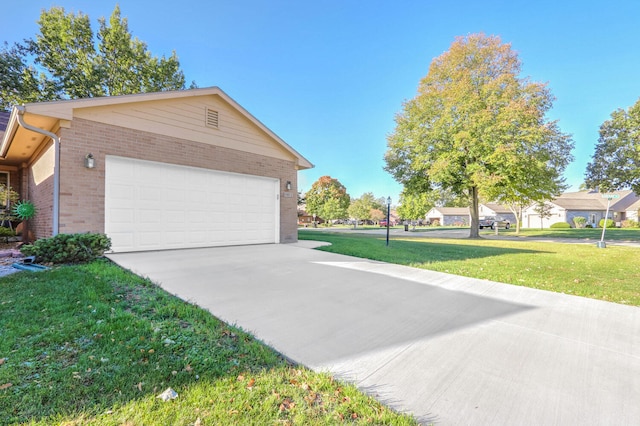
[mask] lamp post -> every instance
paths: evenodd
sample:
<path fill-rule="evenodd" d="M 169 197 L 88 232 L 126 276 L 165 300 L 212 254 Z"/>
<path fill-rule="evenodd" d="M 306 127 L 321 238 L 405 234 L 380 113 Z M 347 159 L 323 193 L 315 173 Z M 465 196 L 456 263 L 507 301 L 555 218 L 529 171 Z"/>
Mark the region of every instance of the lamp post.
<path fill-rule="evenodd" d="M 389 238 L 390 214 L 390 210 L 391 200 L 390 196 L 389 196 L 386 201 L 387 201 L 387 220 L 386 225 L 387 229 L 386 236 L 386 246 L 390 245 L 389 244 Z"/>

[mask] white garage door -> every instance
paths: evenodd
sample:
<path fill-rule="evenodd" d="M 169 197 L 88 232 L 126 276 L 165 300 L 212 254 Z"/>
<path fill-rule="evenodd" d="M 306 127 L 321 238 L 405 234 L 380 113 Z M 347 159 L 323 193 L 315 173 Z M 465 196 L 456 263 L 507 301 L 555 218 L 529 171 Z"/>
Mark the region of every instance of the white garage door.
<path fill-rule="evenodd" d="M 277 179 L 238 174 L 111 156 L 107 156 L 105 182 L 105 231 L 112 241 L 112 249 L 117 252 L 248 244 L 279 243 L 279 183 Z"/>

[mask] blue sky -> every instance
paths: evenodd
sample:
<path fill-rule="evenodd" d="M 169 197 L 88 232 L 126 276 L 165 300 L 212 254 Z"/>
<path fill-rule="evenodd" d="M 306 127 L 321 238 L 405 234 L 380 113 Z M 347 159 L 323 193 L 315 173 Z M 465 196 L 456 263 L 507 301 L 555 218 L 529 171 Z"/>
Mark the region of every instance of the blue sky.
<path fill-rule="evenodd" d="M 195 80 L 200 87 L 219 86 L 316 166 L 299 174 L 299 189 L 306 191 L 319 176 L 330 175 L 344 184 L 352 198 L 371 191 L 378 197 L 391 196 L 395 204 L 402 188 L 383 169 L 387 135 L 394 130 L 394 117 L 406 99 L 414 98 L 419 80 L 427 74 L 430 61 L 447 50 L 456 36 L 480 32 L 499 36 L 517 51 L 523 64 L 523 74 L 535 81 L 547 82 L 556 100 L 548 118 L 558 120 L 562 131 L 573 135 L 575 161 L 566 169 L 565 178 L 575 191 L 583 180 L 585 169 L 593 154 L 599 127 L 615 109 L 630 107 L 640 96 L 640 1 L 518 1 L 381 1 L 185 0 L 181 1 L 119 0 L 122 16 L 127 17 L 132 34 L 147 43 L 152 54 L 161 55 L 176 50 L 188 82 Z M 56 6 L 89 15 L 96 31 L 98 18 L 111 15 L 116 2 L 97 0 L 56 1 L 32 0 L 27 2 L 3 1 L 0 17 L 0 40 L 11 43 L 35 36 L 40 10 Z"/>

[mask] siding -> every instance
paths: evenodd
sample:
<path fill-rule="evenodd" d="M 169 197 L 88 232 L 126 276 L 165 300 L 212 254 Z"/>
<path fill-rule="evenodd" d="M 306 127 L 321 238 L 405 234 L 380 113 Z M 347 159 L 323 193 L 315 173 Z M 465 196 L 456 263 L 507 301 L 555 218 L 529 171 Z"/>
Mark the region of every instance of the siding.
<path fill-rule="evenodd" d="M 268 135 L 220 97 L 215 95 L 197 97 L 111 105 L 78 109 L 75 113 L 75 117 L 101 123 L 143 131 L 227 148 L 295 162 L 297 158 L 273 141 Z M 205 126 L 205 117 L 207 107 L 219 112 L 219 125 L 217 129 Z"/>

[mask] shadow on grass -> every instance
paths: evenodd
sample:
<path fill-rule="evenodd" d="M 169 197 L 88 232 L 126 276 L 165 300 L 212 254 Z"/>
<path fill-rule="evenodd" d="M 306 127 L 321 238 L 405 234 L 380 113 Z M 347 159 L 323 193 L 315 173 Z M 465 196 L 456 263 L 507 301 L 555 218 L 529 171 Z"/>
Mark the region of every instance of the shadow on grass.
<path fill-rule="evenodd" d="M 374 260 L 403 265 L 428 264 L 437 262 L 456 261 L 499 256 L 506 254 L 521 254 L 544 253 L 544 251 L 519 248 L 498 247 L 490 245 L 474 244 L 467 240 L 463 243 L 458 244 L 454 243 L 418 241 L 406 239 L 392 239 L 387 247 L 385 243 L 385 239 L 378 236 L 356 235 L 346 235 L 334 233 L 299 232 L 299 239 L 325 241 L 332 244 L 318 249 L 324 251 L 344 254 Z"/>

